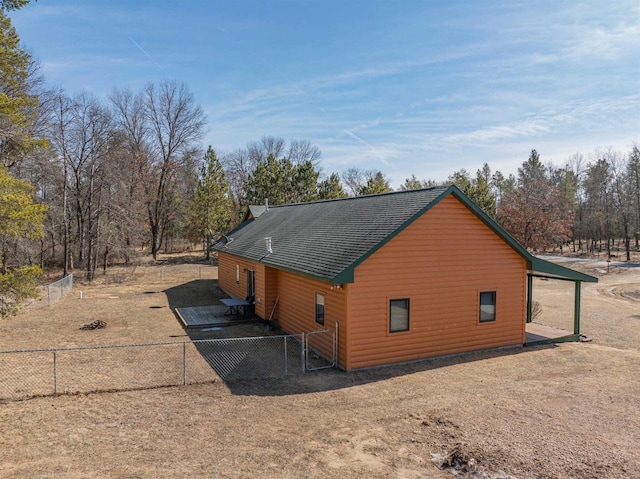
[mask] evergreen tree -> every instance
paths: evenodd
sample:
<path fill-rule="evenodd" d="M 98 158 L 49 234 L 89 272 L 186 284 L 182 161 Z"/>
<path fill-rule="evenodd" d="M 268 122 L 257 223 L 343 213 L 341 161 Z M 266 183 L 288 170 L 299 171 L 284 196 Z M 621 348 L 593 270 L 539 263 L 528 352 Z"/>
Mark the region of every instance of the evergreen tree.
<path fill-rule="evenodd" d="M 213 148 L 209 146 L 204 158 L 204 162 L 201 168 L 191 207 L 189 227 L 190 236 L 194 239 L 200 239 L 204 242 L 207 260 L 211 259 L 209 247 L 215 234 L 226 231 L 230 221 L 229 214 L 230 210 L 229 189 L 222 166 Z"/>
<path fill-rule="evenodd" d="M 340 181 L 340 176 L 336 173 L 332 173 L 329 177 L 323 180 L 318 183 L 318 199 L 324 200 L 327 199 L 335 199 L 346 198 L 348 195 L 344 190 Z"/>
<path fill-rule="evenodd" d="M 360 187 L 358 191 L 358 196 L 375 194 L 379 194 L 383 193 L 392 192 L 393 190 L 390 186 L 389 181 L 381 171 L 377 171 L 372 175 L 367 178 L 366 184 Z"/>
<path fill-rule="evenodd" d="M 496 204 L 494 196 L 491 193 L 490 187 L 479 169 L 476 178 L 472 179 L 470 175 L 464 168 L 455 172 L 449 177 L 449 181 L 454 184 L 479 207 L 494 219 L 496 215 Z"/>
<path fill-rule="evenodd" d="M 0 10 L 0 163 L 7 167 L 11 168 L 23 160 L 26 155 L 38 148 L 47 144 L 45 140 L 37 137 L 35 130 L 40 111 L 39 99 L 34 89 L 41 79 L 36 75 L 37 65 L 28 53 L 21 48 L 19 37 L 4 9 L 6 3 L 8 8 L 20 8 L 19 2 L 5 2 Z"/>
<path fill-rule="evenodd" d="M 16 311 L 21 301 L 29 297 L 36 297 L 35 279 L 41 274 L 41 269 L 37 266 L 23 266 L 21 258 L 16 256 L 9 258 L 10 251 L 14 252 L 19 250 L 18 246 L 21 241 L 38 239 L 42 237 L 44 230 L 43 224 L 46 215 L 47 207 L 34 201 L 34 187 L 26 181 L 16 179 L 6 172 L 4 168 L 0 167 L 0 317 L 12 314 Z"/>
<path fill-rule="evenodd" d="M 271 153 L 265 161 L 259 161 L 254 171 L 247 181 L 247 190 L 246 194 L 249 204 L 262 204 L 268 199 L 269 203 L 275 205 L 296 203 L 312 201 L 317 198 L 317 184 L 319 173 L 315 168 L 310 160 L 307 160 L 294 164 L 287 158 L 277 159 Z"/>

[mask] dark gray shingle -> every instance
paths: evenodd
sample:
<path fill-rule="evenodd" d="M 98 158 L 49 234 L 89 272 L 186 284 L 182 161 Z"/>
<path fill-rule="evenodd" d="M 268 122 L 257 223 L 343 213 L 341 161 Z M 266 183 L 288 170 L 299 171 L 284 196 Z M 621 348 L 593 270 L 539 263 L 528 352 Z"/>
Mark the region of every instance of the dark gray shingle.
<path fill-rule="evenodd" d="M 289 205 L 273 206 L 258 217 L 230 233 L 231 242 L 226 245 L 218 244 L 213 248 L 278 268 L 294 271 L 328 281 L 332 280 L 400 229 L 417 214 L 427 208 L 448 190 L 446 186 L 427 189 Z M 271 237 L 273 254 L 266 256 L 264 237 Z"/>

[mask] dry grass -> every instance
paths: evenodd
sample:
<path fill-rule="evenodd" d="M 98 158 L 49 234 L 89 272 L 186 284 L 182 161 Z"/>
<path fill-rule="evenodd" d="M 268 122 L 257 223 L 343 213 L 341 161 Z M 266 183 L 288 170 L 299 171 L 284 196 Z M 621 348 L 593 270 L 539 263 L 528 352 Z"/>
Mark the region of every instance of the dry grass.
<path fill-rule="evenodd" d="M 603 275 L 600 283 L 583 289 L 583 329 L 595 342 L 482 352 L 406 365 L 349 373 L 326 371 L 284 380 L 244 381 L 124 392 L 39 398 L 0 404 L 0 476 L 8 478 L 41 477 L 62 478 L 302 477 L 369 478 L 373 477 L 434 478 L 453 477 L 432 465 L 431 454 L 443 454 L 456 448 L 479 461 L 480 467 L 496 478 L 500 470 L 519 478 L 640 478 L 640 415 L 640 304 L 633 296 L 640 274 L 638 269 Z M 0 349 L 152 342 L 180 338 L 184 333 L 168 306 L 193 301 L 211 305 L 214 280 L 194 281 L 193 265 L 166 266 L 162 283 L 139 278 L 130 283 L 83 286 L 84 300 L 78 298 L 78 289 L 48 310 L 28 311 L 13 319 L 0 322 Z M 535 281 L 535 299 L 543 304 L 542 322 L 565 327 L 571 323 L 573 301 L 571 284 L 566 291 L 559 282 Z M 108 321 L 103 330 L 80 331 L 79 326 L 97 319 Z"/>

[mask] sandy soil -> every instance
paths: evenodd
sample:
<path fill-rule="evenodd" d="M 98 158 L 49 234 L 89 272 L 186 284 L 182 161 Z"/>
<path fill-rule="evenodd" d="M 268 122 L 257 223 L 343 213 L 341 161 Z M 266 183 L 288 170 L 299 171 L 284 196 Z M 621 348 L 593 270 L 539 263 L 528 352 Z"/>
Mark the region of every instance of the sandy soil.
<path fill-rule="evenodd" d="M 640 349 L 640 267 L 628 268 L 611 267 L 608 274 L 603 268 L 586 265 L 564 264 L 563 265 L 576 268 L 599 278 L 599 283 L 583 283 L 581 295 L 581 332 L 592 338 L 595 342 L 625 349 Z M 574 283 L 556 280 L 546 280 L 535 278 L 533 288 L 533 299 L 542 305 L 542 315 L 535 321 L 543 324 L 573 331 Z"/>
<path fill-rule="evenodd" d="M 456 448 L 475 459 L 485 477 L 552 478 L 640 478 L 640 375 L 640 301 L 635 301 L 636 286 L 640 284 L 640 269 L 628 269 L 601 276 L 601 283 L 583 287 L 583 332 L 594 338 L 593 343 L 572 343 L 476 353 L 406 365 L 349 373 L 330 370 L 282 380 L 257 380 L 123 392 L 50 397 L 0 403 L 0 476 L 8 478 L 139 478 L 226 477 L 445 478 L 454 476 L 435 467 L 431 454 L 444 454 Z M 82 286 L 84 299 L 80 300 L 77 290 L 47 310 L 26 311 L 16 318 L 0 322 L 0 349 L 164 341 L 185 334 L 169 308 L 199 297 L 203 304 L 212 304 L 213 279 L 195 279 L 196 265 L 166 266 L 161 284 L 152 271 L 130 283 Z M 573 303 L 572 288 L 554 281 L 536 281 L 535 296 L 543 305 L 542 323 L 566 327 L 571 322 Z M 105 330 L 80 331 L 78 326 L 98 318 L 109 322 Z"/>

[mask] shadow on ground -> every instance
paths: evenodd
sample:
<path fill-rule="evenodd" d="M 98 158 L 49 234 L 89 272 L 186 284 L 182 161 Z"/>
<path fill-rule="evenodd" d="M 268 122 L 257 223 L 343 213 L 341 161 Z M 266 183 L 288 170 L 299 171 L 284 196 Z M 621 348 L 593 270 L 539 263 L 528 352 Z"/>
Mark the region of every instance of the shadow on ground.
<path fill-rule="evenodd" d="M 218 287 L 218 280 L 210 279 L 200 279 L 191 281 L 174 287 L 168 288 L 163 291 L 166 295 L 170 307 L 174 312 L 176 308 L 204 306 L 216 305 L 221 304 L 219 299 L 226 296 Z M 176 315 L 176 319 L 179 320 Z"/>
<path fill-rule="evenodd" d="M 225 384 L 233 394 L 255 396 L 281 396 L 330 391 L 378 382 L 398 377 L 430 370 L 450 367 L 455 365 L 514 355 L 558 347 L 554 344 L 518 347 L 468 353 L 432 359 L 427 359 L 408 364 L 393 365 L 349 372 L 333 369 L 307 372 L 306 374 L 274 379 L 260 379 L 229 381 L 225 381 Z"/>
<path fill-rule="evenodd" d="M 185 328 L 186 335 L 192 340 L 199 354 L 233 394 L 259 396 L 280 396 L 312 393 L 346 388 L 375 382 L 428 370 L 450 367 L 458 364 L 514 355 L 557 347 L 553 344 L 508 348 L 474 352 L 418 361 L 413 363 L 380 367 L 357 371 L 346 372 L 335 369 L 302 372 L 302 365 L 305 361 L 302 351 L 302 345 L 297 338 L 283 337 L 284 332 L 279 330 L 271 331 L 261 319 L 255 317 L 248 320 L 231 321 L 229 325 L 197 328 Z M 218 286 L 218 281 L 206 279 L 193 281 L 164 290 L 171 309 L 202 306 L 221 305 L 219 299 L 227 296 Z M 176 320 L 182 323 L 176 314 Z M 214 339 L 219 341 L 205 341 Z"/>

